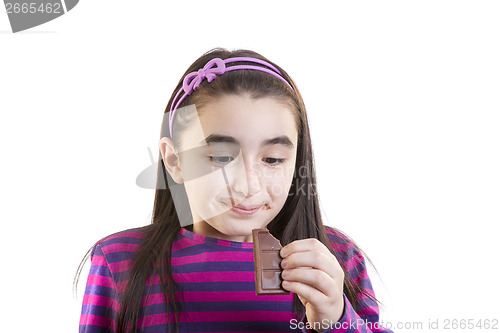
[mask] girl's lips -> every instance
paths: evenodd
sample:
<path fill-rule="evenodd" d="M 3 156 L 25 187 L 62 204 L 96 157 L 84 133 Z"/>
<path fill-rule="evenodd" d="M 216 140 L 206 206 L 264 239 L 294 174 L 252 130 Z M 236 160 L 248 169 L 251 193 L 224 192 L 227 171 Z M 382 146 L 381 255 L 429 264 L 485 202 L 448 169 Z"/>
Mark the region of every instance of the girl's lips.
<path fill-rule="evenodd" d="M 261 205 L 246 206 L 240 205 L 236 205 L 232 207 L 238 208 L 244 210 L 252 210 L 257 209 L 263 206 Z"/>
<path fill-rule="evenodd" d="M 221 203 L 227 207 L 231 207 L 231 211 L 241 215 L 252 215 L 259 211 L 263 206 L 264 205 L 252 206 L 243 206 L 239 205 L 235 206 L 229 205 L 221 201 Z"/>
<path fill-rule="evenodd" d="M 256 213 L 259 209 L 260 208 L 255 208 L 250 210 L 246 210 L 233 206 L 232 206 L 231 210 L 241 215 L 252 215 Z"/>

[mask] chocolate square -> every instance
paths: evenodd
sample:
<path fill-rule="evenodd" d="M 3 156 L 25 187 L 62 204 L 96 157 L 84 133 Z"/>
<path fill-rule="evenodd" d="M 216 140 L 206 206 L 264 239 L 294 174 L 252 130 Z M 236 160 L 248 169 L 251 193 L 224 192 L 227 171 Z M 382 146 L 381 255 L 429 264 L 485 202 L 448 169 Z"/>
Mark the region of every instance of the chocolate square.
<path fill-rule="evenodd" d="M 280 265 L 282 259 L 279 252 L 282 247 L 279 241 L 269 233 L 269 230 L 265 229 L 252 229 L 254 258 L 255 268 L 255 275 L 256 295 L 288 295 L 291 293 L 281 287 L 282 280 L 281 275 L 282 269 Z"/>

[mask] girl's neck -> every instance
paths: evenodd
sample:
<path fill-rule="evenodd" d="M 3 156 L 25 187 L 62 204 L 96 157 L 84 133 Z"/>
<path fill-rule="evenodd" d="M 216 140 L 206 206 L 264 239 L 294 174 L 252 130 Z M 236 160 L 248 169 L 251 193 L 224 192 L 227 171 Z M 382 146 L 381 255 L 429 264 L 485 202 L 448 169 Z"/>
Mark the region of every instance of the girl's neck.
<path fill-rule="evenodd" d="M 192 232 L 214 238 L 222 239 L 231 241 L 240 242 L 252 242 L 252 235 L 227 235 L 222 233 L 208 224 L 206 221 L 202 221 L 195 223 L 191 226 Z"/>

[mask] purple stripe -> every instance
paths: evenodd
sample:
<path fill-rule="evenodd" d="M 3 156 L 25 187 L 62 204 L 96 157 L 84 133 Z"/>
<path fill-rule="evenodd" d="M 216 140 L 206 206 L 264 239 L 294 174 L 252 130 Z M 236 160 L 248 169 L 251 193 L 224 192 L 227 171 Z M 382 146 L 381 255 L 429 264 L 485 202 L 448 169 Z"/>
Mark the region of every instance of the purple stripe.
<path fill-rule="evenodd" d="M 173 243 L 172 270 L 174 279 L 183 292 L 177 291 L 174 296 L 182 302 L 185 312 L 181 312 L 181 331 L 205 332 L 286 331 L 290 329 L 290 319 L 295 318 L 292 310 L 294 294 L 287 295 L 257 296 L 255 292 L 255 278 L 252 243 L 238 242 L 219 239 L 194 233 L 184 228 L 180 228 L 177 240 Z M 134 254 L 139 250 L 145 234 L 137 228 L 112 235 L 104 239 L 92 250 L 92 264 L 88 278 L 82 308 L 82 315 L 80 319 L 80 332 L 100 332 L 114 326 L 113 318 L 118 308 L 118 292 L 122 292 L 129 281 L 117 281 L 121 274 L 125 277 L 131 267 Z M 354 286 L 359 286 L 370 295 L 374 294 L 362 254 L 354 247 L 354 243 L 346 236 L 328 227 L 324 227 L 337 258 L 347 272 L 346 276 Z M 141 317 L 139 327 L 143 324 L 149 328 L 143 332 L 165 332 L 167 320 L 163 295 L 157 274 L 148 278 L 147 285 L 148 295 L 142 299 Z M 347 301 L 344 321 L 364 320 L 378 321 L 378 305 L 360 292 L 358 296 L 360 306 L 356 312 Z M 387 329 L 372 332 L 392 332 Z M 366 329 L 360 327 L 357 333 Z M 346 331 L 342 329 L 334 332 Z"/>

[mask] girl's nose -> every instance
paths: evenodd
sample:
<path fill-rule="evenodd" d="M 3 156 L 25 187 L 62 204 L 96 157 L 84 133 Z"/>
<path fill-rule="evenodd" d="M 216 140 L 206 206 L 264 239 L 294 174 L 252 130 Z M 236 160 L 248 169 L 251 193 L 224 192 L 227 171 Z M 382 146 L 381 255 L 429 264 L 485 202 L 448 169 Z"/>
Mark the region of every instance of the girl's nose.
<path fill-rule="evenodd" d="M 233 184 L 234 191 L 238 192 L 245 196 L 251 197 L 257 194 L 261 191 L 262 184 L 261 183 L 262 181 L 260 173 L 260 169 L 258 163 L 254 162 L 250 159 L 246 162 L 242 157 L 240 162 L 237 166 L 237 171 L 234 179 Z"/>

